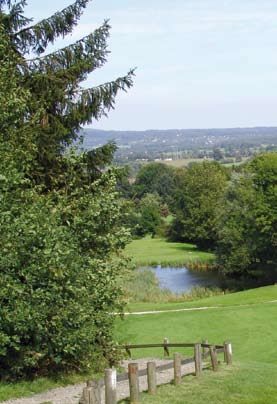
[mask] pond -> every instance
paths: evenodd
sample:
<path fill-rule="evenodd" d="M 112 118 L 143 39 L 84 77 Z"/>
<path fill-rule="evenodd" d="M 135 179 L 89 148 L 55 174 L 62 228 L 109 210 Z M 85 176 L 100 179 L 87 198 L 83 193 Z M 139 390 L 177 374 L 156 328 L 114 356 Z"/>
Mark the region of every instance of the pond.
<path fill-rule="evenodd" d="M 185 267 L 164 267 L 159 266 L 150 268 L 155 272 L 156 277 L 159 281 L 159 288 L 166 288 L 175 293 L 188 292 L 191 288 L 196 286 L 209 287 L 220 287 L 221 284 L 219 276 L 214 272 L 202 272 L 189 269 Z"/>

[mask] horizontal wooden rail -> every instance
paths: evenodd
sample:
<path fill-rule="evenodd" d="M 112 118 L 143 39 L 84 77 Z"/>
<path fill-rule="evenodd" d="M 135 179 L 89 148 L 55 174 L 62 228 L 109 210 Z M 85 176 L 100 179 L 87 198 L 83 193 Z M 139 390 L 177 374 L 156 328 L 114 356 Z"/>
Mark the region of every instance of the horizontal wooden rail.
<path fill-rule="evenodd" d="M 155 394 L 158 385 L 167 383 L 172 380 L 172 372 L 163 372 L 169 370 L 174 369 L 174 384 L 177 385 L 181 383 L 181 379 L 183 375 L 194 373 L 196 377 L 200 377 L 204 368 L 211 367 L 214 372 L 218 371 L 220 363 L 217 358 L 217 353 L 224 353 L 224 359 L 227 365 L 232 364 L 232 346 L 229 341 L 225 341 L 223 345 L 216 345 L 208 344 L 208 340 L 203 340 L 202 343 L 170 343 L 166 337 L 163 344 L 127 344 L 120 347 L 125 348 L 129 354 L 131 349 L 140 348 L 164 348 L 167 357 L 169 353 L 168 348 L 178 347 L 194 348 L 194 356 L 188 358 L 182 359 L 182 354 L 175 351 L 173 360 L 169 360 L 160 366 L 156 366 L 155 362 L 148 362 L 146 369 L 138 370 L 138 363 L 128 363 L 128 373 L 118 374 L 115 369 L 106 369 L 104 379 L 87 381 L 87 387 L 84 388 L 80 404 L 111 404 L 116 404 L 118 400 L 117 393 L 117 383 L 129 380 L 129 391 L 124 390 L 119 392 L 121 400 L 122 399 L 130 396 L 130 403 L 139 403 L 139 392 L 146 388 L 150 394 Z M 141 379 L 142 386 L 140 386 L 139 378 L 147 375 L 147 386 L 145 386 L 145 378 Z M 182 369 L 182 365 L 188 365 L 193 363 L 193 365 Z M 210 356 L 210 363 L 206 359 Z"/>
<path fill-rule="evenodd" d="M 126 344 L 122 346 L 125 349 L 145 348 L 155 348 L 162 347 L 166 346 L 170 348 L 171 347 L 194 347 L 195 343 L 163 343 L 159 344 Z M 201 347 L 209 348 L 212 344 L 203 344 L 202 342 Z M 222 349 L 225 347 L 222 345 L 215 345 L 216 349 Z"/>
<path fill-rule="evenodd" d="M 155 348 L 164 348 L 165 356 L 169 356 L 169 352 L 168 349 L 171 348 L 193 348 L 195 345 L 195 343 L 175 343 L 163 342 L 165 343 L 155 344 L 126 344 L 121 346 L 121 348 L 125 349 L 130 358 L 131 356 L 131 349 L 136 349 Z M 214 346 L 218 353 L 223 352 L 224 352 L 224 346 L 222 345 L 214 345 L 206 343 L 205 343 L 198 344 L 203 348 L 210 349 L 210 347 Z M 207 353 L 208 357 L 209 353 Z"/>
<path fill-rule="evenodd" d="M 162 365 L 156 366 L 156 372 L 160 372 L 171 369 L 174 367 L 174 363 L 173 361 L 169 361 L 171 362 Z M 120 381 L 128 380 L 128 372 L 117 375 L 117 379 L 118 383 Z M 187 364 L 195 362 L 194 361 L 194 357 L 190 357 L 182 360 L 181 363 L 183 365 Z M 138 373 L 139 377 L 146 376 L 147 374 L 147 369 L 141 369 L 143 370 L 139 370 Z M 203 354 L 203 356 L 207 357 L 209 356 L 209 352 L 208 354 Z"/>

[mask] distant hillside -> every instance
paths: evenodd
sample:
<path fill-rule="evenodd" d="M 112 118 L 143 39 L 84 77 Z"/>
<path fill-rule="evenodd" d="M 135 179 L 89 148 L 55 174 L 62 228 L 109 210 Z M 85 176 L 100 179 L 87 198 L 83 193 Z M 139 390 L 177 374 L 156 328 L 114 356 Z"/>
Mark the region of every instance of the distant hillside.
<path fill-rule="evenodd" d="M 251 148 L 260 147 L 277 148 L 277 127 L 254 127 L 255 128 L 209 129 L 180 129 L 158 130 L 134 131 L 107 131 L 91 129 L 84 129 L 82 133 L 84 137 L 84 148 L 89 149 L 101 146 L 110 140 L 115 141 L 119 148 L 117 155 L 129 159 L 137 157 L 149 157 L 154 158 L 169 153 L 187 150 L 212 150 L 216 148 Z"/>

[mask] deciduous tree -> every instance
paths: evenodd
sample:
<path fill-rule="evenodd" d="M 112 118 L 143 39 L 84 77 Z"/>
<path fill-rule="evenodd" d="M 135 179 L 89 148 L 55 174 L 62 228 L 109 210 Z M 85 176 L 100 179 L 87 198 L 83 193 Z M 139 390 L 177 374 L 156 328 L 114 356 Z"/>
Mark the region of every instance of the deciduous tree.
<path fill-rule="evenodd" d="M 234 174 L 227 190 L 222 209 L 219 210 L 218 239 L 218 260 L 224 273 L 228 274 L 234 277 L 249 276 L 274 278 L 274 272 L 276 277 L 277 256 L 277 153 L 273 152 L 266 154 L 261 154 L 251 160 L 240 174 Z"/>
<path fill-rule="evenodd" d="M 201 248 L 213 248 L 216 240 L 216 209 L 224 193 L 227 183 L 228 174 L 225 168 L 216 162 L 211 162 L 205 161 L 201 163 L 194 163 L 184 170 L 182 176 L 179 174 L 179 180 L 180 184 L 175 195 L 175 212 L 176 216 L 172 224 L 170 232 L 170 238 L 177 240 L 196 243 Z"/>

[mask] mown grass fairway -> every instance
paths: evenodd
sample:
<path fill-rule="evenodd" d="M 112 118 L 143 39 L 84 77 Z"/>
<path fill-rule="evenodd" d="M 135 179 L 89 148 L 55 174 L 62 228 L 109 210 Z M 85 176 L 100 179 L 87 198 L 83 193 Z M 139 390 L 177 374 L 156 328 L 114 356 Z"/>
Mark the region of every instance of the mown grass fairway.
<path fill-rule="evenodd" d="M 213 403 L 266 404 L 277 403 L 277 329 L 276 325 L 277 311 L 277 286 L 271 286 L 233 294 L 211 298 L 192 303 L 155 305 L 145 305 L 144 308 L 153 309 L 157 308 L 165 310 L 193 306 L 197 307 L 204 306 L 211 307 L 206 310 L 198 311 L 173 312 L 157 314 L 135 315 L 126 316 L 125 321 L 118 320 L 117 336 L 120 342 L 141 343 L 162 342 L 165 336 L 172 342 L 201 342 L 202 338 L 207 338 L 209 342 L 219 344 L 228 339 L 233 343 L 234 365 L 230 367 L 223 366 L 218 374 L 208 371 L 201 378 L 187 377 L 180 387 L 164 386 L 160 388 L 158 396 L 154 398 L 147 395 L 142 395 L 142 403 L 181 404 L 200 404 L 208 402 Z M 132 354 L 134 358 L 141 357 L 162 357 L 163 353 L 161 348 L 133 350 Z M 179 348 L 180 352 L 187 356 L 193 356 L 192 348 Z M 143 305 L 132 304 L 132 310 L 142 310 Z"/>
<path fill-rule="evenodd" d="M 212 253 L 203 252 L 197 249 L 195 245 L 183 243 L 179 243 L 167 242 L 166 240 L 159 238 L 152 238 L 148 236 L 142 239 L 134 240 L 126 247 L 126 253 L 133 258 L 134 263 L 139 266 L 155 265 L 159 264 L 164 265 L 182 265 L 191 262 L 213 262 L 215 257 Z"/>
<path fill-rule="evenodd" d="M 165 336 L 172 342 L 201 342 L 202 338 L 207 338 L 210 343 L 221 343 L 225 340 L 230 339 L 234 347 L 235 360 L 244 361 L 258 361 L 277 364 L 277 332 L 276 328 L 277 303 L 262 303 L 239 307 L 237 306 L 215 308 L 199 311 L 173 312 L 169 313 L 128 316 L 124 322 L 118 324 L 118 331 L 117 336 L 120 342 L 141 343 L 162 342 Z M 142 350 L 133 350 L 134 357 L 158 356 L 163 355 L 162 349 L 146 349 Z M 192 350 L 184 351 L 187 354 L 192 353 Z"/>

